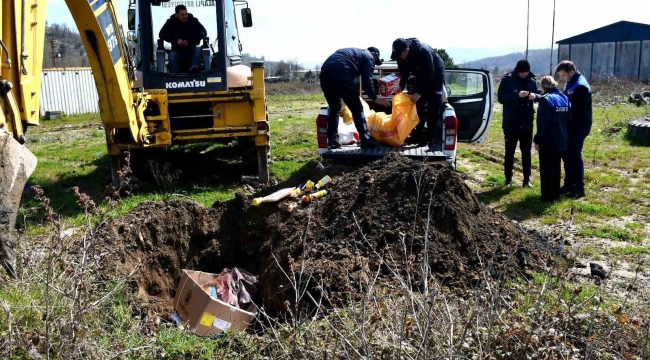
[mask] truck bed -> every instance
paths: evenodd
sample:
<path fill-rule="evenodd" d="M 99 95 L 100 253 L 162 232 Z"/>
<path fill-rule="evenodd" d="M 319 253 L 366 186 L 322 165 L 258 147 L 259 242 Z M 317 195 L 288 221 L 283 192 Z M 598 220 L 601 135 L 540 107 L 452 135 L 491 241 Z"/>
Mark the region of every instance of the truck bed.
<path fill-rule="evenodd" d="M 435 162 L 447 161 L 446 155 L 441 151 L 430 151 L 428 146 L 422 147 L 415 145 L 410 145 L 399 147 L 383 147 L 367 149 L 362 149 L 356 145 L 344 145 L 339 149 L 327 150 L 321 152 L 321 156 L 328 159 L 347 160 L 374 160 L 379 159 L 393 152 L 397 152 L 409 158 L 422 161 Z"/>

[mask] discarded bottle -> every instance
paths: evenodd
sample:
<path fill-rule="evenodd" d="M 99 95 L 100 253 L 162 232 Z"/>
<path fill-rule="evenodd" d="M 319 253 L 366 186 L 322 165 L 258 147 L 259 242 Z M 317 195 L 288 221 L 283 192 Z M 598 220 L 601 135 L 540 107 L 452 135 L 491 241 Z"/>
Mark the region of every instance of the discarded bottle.
<path fill-rule="evenodd" d="M 308 203 L 312 201 L 327 195 L 327 191 L 326 190 L 322 190 L 315 193 L 308 195 L 304 195 L 301 200 L 305 203 Z"/>
<path fill-rule="evenodd" d="M 315 189 L 318 190 L 322 187 L 331 182 L 331 178 L 327 175 L 321 179 L 315 186 Z"/>
<path fill-rule="evenodd" d="M 280 200 L 286 197 L 291 195 L 296 196 L 300 193 L 299 189 L 295 188 L 286 188 L 277 191 L 267 196 L 253 199 L 252 203 L 255 207 L 264 202 L 275 202 Z"/>
<path fill-rule="evenodd" d="M 300 190 L 302 191 L 307 190 L 311 190 L 314 186 L 314 182 L 310 180 L 301 186 Z"/>

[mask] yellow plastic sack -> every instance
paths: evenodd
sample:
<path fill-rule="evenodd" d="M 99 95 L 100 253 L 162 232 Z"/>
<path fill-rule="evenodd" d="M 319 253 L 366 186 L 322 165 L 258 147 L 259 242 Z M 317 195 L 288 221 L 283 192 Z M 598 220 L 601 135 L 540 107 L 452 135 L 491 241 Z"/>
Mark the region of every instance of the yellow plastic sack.
<path fill-rule="evenodd" d="M 394 95 L 392 102 L 392 114 L 388 115 L 382 112 L 378 113 L 373 112 L 366 118 L 369 131 L 372 137 L 382 143 L 393 146 L 401 146 L 412 130 L 416 127 L 419 122 L 416 106 L 411 100 L 409 94 L 399 93 Z"/>
<path fill-rule="evenodd" d="M 352 124 L 353 122 L 353 117 L 351 112 L 347 105 L 343 101 L 342 104 L 341 115 L 345 124 Z M 371 113 L 371 111 L 367 102 L 361 97 L 360 96 L 360 100 L 362 104 L 364 114 L 367 120 Z"/>

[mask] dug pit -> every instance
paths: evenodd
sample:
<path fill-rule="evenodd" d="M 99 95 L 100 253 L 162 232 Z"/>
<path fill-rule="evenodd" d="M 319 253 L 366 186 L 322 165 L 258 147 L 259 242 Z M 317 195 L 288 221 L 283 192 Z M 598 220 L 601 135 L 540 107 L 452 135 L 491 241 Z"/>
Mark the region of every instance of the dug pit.
<path fill-rule="evenodd" d="M 553 258 L 544 239 L 526 232 L 503 215 L 481 204 L 456 172 L 438 165 L 424 165 L 398 155 L 393 155 L 345 173 L 345 168 L 315 167 L 308 177 L 315 181 L 327 173 L 334 181 L 326 185 L 327 195 L 307 207 L 300 207 L 292 212 L 286 210 L 288 204 L 297 199 L 287 199 L 278 203 L 264 203 L 259 206 L 250 205 L 252 198 L 269 194 L 278 189 L 297 185 L 307 178 L 288 181 L 249 197 L 239 194 L 229 202 L 217 202 L 210 209 L 191 202 L 144 202 L 123 217 L 113 221 L 98 235 L 105 250 L 107 273 L 124 275 L 142 263 L 141 267 L 132 277 L 132 284 L 149 315 L 173 312 L 174 291 L 183 268 L 219 273 L 224 268 L 239 267 L 259 276 L 258 292 L 253 300 L 270 314 L 282 313 L 294 300 L 291 283 L 285 274 L 294 274 L 308 280 L 308 288 L 315 297 L 323 297 L 325 305 L 344 305 L 377 275 L 387 281 L 396 281 L 395 277 L 408 271 L 415 289 L 421 286 L 421 263 L 426 258 L 432 274 L 449 290 L 462 295 L 484 278 L 489 263 L 490 276 L 525 277 L 551 263 Z"/>

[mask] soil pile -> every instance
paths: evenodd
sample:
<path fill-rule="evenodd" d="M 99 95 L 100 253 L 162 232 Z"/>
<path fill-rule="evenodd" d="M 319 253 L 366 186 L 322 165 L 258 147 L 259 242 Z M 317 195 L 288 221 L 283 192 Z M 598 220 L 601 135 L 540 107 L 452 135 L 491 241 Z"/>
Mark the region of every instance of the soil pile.
<path fill-rule="evenodd" d="M 259 276 L 258 292 L 254 301 L 265 306 L 269 313 L 282 312 L 293 301 L 292 284 L 294 275 L 302 280 L 316 297 L 324 295 L 326 304 L 341 305 L 353 298 L 361 286 L 369 285 L 377 275 L 396 282 L 396 273 L 407 279 L 409 275 L 415 288 L 421 286 L 423 260 L 427 263 L 432 274 L 450 289 L 461 294 L 483 278 L 488 265 L 492 276 L 526 276 L 551 261 L 543 239 L 532 237 L 504 216 L 482 205 L 456 172 L 442 166 L 424 165 L 396 154 L 346 173 L 332 168 L 315 168 L 310 175 L 314 182 L 327 172 L 334 180 L 325 187 L 330 194 L 307 207 L 288 212 L 286 207 L 293 199 L 274 204 L 250 205 L 252 198 L 266 195 L 280 188 L 297 185 L 298 181 L 277 185 L 251 197 L 240 195 L 228 202 L 218 203 L 209 209 L 190 203 L 143 203 L 123 218 L 115 221 L 102 234 L 105 241 L 114 245 L 116 263 L 125 271 L 133 267 L 137 258 L 146 261 L 135 280 L 139 293 L 154 306 L 153 311 L 170 311 L 176 283 L 183 268 L 217 272 L 227 267 L 237 266 Z"/>

